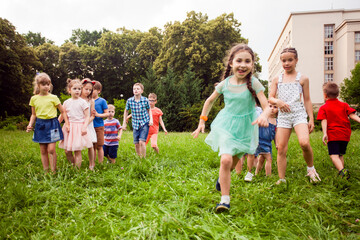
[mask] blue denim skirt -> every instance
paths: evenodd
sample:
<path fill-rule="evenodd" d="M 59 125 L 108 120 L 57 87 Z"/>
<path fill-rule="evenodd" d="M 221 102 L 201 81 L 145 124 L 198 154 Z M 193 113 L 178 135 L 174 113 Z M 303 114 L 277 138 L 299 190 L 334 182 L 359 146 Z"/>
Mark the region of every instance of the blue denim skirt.
<path fill-rule="evenodd" d="M 37 143 L 51 143 L 63 140 L 63 133 L 59 122 L 57 118 L 47 119 L 43 119 L 37 118 L 36 120 L 34 134 L 33 133 L 33 138 L 32 140 Z"/>

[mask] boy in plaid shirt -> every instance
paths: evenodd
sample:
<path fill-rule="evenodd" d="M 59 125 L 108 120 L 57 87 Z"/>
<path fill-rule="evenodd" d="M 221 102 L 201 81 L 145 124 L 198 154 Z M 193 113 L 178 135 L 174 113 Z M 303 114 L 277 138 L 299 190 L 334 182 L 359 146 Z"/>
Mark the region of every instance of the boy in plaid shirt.
<path fill-rule="evenodd" d="M 127 125 L 126 121 L 128 116 L 128 111 L 131 110 L 132 118 L 133 135 L 136 153 L 141 157 L 146 157 L 146 141 L 148 134 L 149 130 L 149 126 L 153 125 L 152 113 L 151 115 L 150 110 L 149 100 L 141 95 L 143 93 L 144 87 L 141 83 L 135 83 L 133 86 L 133 90 L 134 96 L 127 100 L 126 105 L 124 112 L 123 129 L 126 130 Z"/>

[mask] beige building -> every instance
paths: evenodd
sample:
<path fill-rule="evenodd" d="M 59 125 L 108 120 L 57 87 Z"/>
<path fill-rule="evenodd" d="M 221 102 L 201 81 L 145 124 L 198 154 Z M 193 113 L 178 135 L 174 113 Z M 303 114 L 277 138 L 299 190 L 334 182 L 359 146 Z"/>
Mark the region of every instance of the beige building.
<path fill-rule="evenodd" d="M 333 81 L 339 84 L 346 78 L 351 77 L 351 71 L 360 60 L 360 9 L 347 10 L 341 9 L 339 10 L 316 11 L 306 12 L 297 12 L 291 13 L 268 59 L 269 73 L 269 80 L 281 74 L 283 70 L 280 60 L 280 54 L 283 49 L 287 47 L 294 47 L 298 50 L 299 60 L 296 69 L 310 78 L 310 94 L 312 102 L 315 104 L 323 103 L 322 86 L 324 82 Z"/>

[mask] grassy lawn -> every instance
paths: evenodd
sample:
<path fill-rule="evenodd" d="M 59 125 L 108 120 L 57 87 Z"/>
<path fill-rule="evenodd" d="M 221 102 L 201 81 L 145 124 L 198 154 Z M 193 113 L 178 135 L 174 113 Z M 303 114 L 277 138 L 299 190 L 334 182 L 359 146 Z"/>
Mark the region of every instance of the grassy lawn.
<path fill-rule="evenodd" d="M 295 135 L 291 135 L 288 154 L 287 183 L 276 187 L 277 173 L 276 161 L 273 162 L 273 176 L 266 178 L 264 171 L 250 183 L 243 182 L 245 172 L 238 176 L 234 172 L 232 176 L 231 199 L 231 212 L 224 214 L 214 214 L 214 206 L 220 199 L 220 194 L 215 189 L 215 181 L 218 177 L 219 157 L 204 142 L 205 134 L 194 140 L 189 133 L 171 133 L 166 136 L 161 132 L 159 139 L 160 154 L 156 155 L 148 146 L 148 157 L 143 159 L 136 158 L 131 132 L 124 132 L 119 148 L 117 163 L 113 165 L 109 164 L 96 165 L 95 172 L 88 171 L 87 151 L 83 151 L 84 162 L 80 171 L 74 169 L 68 164 L 63 149 L 57 149 L 58 159 L 58 171 L 55 175 L 43 174 L 38 144 L 31 142 L 31 135 L 24 132 L 0 130 L 0 239 L 23 239 L 360 239 L 360 223 L 355 220 L 360 218 L 360 151 L 359 146 L 360 132 L 354 132 L 345 157 L 345 162 L 352 175 L 349 181 L 340 179 L 327 154 L 327 148 L 322 145 L 320 131 L 311 135 L 311 142 L 314 152 L 316 168 L 323 182 L 316 185 L 311 185 L 306 177 L 306 165 Z"/>

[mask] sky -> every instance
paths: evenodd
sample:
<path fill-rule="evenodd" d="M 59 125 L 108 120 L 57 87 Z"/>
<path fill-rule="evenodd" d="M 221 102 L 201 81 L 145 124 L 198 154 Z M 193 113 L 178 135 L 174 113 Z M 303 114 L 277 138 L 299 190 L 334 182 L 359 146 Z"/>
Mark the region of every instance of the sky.
<path fill-rule="evenodd" d="M 242 24 L 240 28 L 242 37 L 249 39 L 249 46 L 259 55 L 262 68 L 261 79 L 267 80 L 268 74 L 268 67 L 267 60 L 291 12 L 337 9 L 360 9 L 360 0 L 236 0 L 117 0 L 0 0 L 0 17 L 8 20 L 16 27 L 16 31 L 22 34 L 30 32 L 41 33 L 42 36 L 54 41 L 59 46 L 63 44 L 65 40 L 71 38 L 72 30 L 79 29 L 92 31 L 104 28 L 113 31 L 121 27 L 143 31 L 147 31 L 154 26 L 162 29 L 167 22 L 185 21 L 187 12 L 193 11 L 202 13 L 213 19 L 222 14 L 234 13 L 235 18 Z"/>

